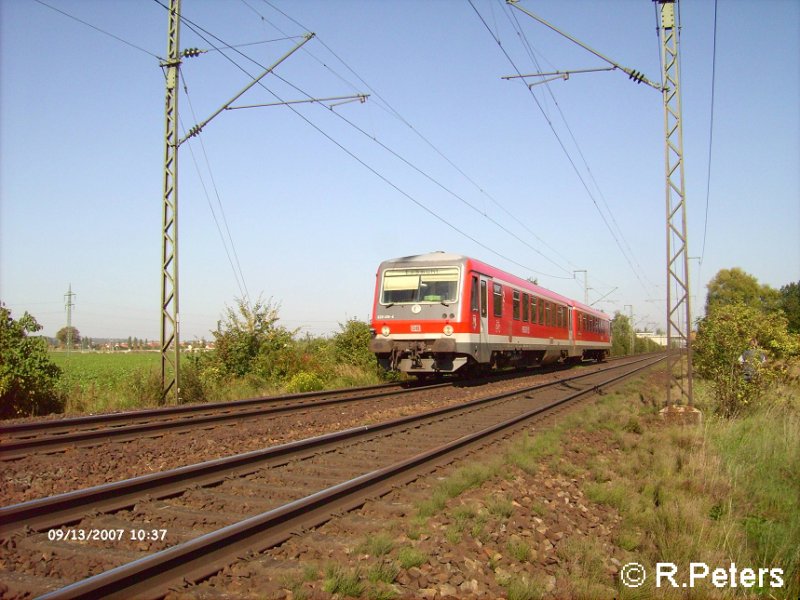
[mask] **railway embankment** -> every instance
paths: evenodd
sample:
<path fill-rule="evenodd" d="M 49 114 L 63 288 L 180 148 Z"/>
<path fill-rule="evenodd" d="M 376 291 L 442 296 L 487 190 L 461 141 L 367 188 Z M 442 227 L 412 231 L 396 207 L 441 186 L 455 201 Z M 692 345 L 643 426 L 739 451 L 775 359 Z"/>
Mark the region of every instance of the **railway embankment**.
<path fill-rule="evenodd" d="M 658 370 L 653 372 L 565 415 L 550 425 L 542 424 L 488 451 L 429 476 L 266 552 L 228 568 L 205 583 L 174 598 L 225 590 L 229 594 L 287 598 L 350 597 L 389 598 L 397 597 L 440 598 L 685 597 L 689 584 L 697 595 L 715 597 L 750 596 L 797 597 L 800 586 L 796 540 L 800 538 L 797 473 L 800 468 L 800 413 L 797 385 L 781 390 L 773 403 L 736 420 L 707 416 L 701 426 L 670 425 L 657 415 L 663 387 Z M 706 402 L 702 382 L 698 387 L 698 402 Z"/>

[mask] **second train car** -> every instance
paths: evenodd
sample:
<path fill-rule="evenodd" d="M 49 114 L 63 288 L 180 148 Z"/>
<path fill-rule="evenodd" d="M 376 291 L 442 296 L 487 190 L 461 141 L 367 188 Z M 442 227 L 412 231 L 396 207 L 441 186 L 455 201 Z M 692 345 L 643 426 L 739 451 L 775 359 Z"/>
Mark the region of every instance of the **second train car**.
<path fill-rule="evenodd" d="M 382 367 L 424 377 L 436 374 L 461 373 L 487 369 L 492 367 L 545 365 L 561 361 L 602 360 L 609 354 L 611 346 L 610 319 L 606 314 L 474 259 L 456 254 L 436 252 L 384 261 L 378 268 L 371 325 L 373 336 L 369 346 Z"/>

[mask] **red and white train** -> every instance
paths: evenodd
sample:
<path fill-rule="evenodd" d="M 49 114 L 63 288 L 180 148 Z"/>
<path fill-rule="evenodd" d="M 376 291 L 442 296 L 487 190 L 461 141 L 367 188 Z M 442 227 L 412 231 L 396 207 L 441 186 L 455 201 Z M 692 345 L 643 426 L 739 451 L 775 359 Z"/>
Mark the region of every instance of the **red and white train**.
<path fill-rule="evenodd" d="M 432 374 L 476 371 L 493 367 L 547 365 L 558 361 L 603 360 L 611 349 L 610 320 L 606 314 L 466 256 L 439 252 L 384 261 L 378 268 L 372 322 L 373 337 L 369 345 L 382 367 L 424 377 Z"/>

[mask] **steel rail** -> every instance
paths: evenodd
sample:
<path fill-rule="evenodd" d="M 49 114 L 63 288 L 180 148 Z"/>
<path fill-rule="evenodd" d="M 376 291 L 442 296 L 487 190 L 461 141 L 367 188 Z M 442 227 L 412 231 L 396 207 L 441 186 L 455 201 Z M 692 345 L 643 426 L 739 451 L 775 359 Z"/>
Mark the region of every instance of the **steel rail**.
<path fill-rule="evenodd" d="M 305 399 L 311 397 L 324 397 L 343 393 L 369 391 L 391 387 L 399 387 L 403 384 L 387 383 L 368 386 L 331 390 L 306 392 L 273 396 L 265 396 L 225 402 L 183 405 L 74 417 L 0 425 L 0 435 L 10 435 L 16 437 L 44 432 L 73 431 L 76 427 L 109 425 L 116 422 L 137 422 L 147 419 L 202 412 L 225 411 L 270 402 L 279 402 Z"/>
<path fill-rule="evenodd" d="M 339 445 L 343 442 L 424 421 L 502 399 L 593 376 L 599 373 L 595 371 L 476 399 L 465 403 L 443 407 L 374 424 L 361 426 L 232 456 L 65 493 L 0 508 L 0 536 L 25 526 L 35 530 L 41 530 L 77 521 L 90 511 L 107 512 L 129 508 L 145 495 L 155 498 L 161 498 L 181 492 L 191 485 L 208 485 L 232 476 L 241 476 L 268 466 L 278 465 Z M 608 370 L 619 369 L 632 363 L 611 366 Z M 632 362 L 636 364 L 649 360 L 644 358 Z"/>
<path fill-rule="evenodd" d="M 15 424 L 0 427 L 0 435 L 11 435 L 11 440 L 0 441 L 0 461 L 17 459 L 36 452 L 56 452 L 72 446 L 84 447 L 113 441 L 120 442 L 145 437 L 155 437 L 167 432 L 181 432 L 213 424 L 341 403 L 346 403 L 445 387 L 471 380 L 450 380 L 439 383 L 406 382 L 401 384 L 391 383 L 351 388 L 252 398 L 228 402 L 162 408 Z M 519 375 L 519 372 L 497 374 L 479 381 L 499 380 Z M 346 394 L 364 394 L 356 396 L 350 395 L 339 398 L 329 398 Z M 543 373 L 559 369 L 546 369 Z M 274 405 L 254 408 L 261 405 Z"/>
<path fill-rule="evenodd" d="M 164 420 L 67 433 L 43 437 L 27 438 L 6 442 L 0 442 L 0 460 L 11 460 L 23 457 L 35 452 L 52 452 L 69 447 L 93 445 L 113 441 L 120 442 L 145 437 L 153 437 L 169 432 L 179 432 L 219 423 L 230 421 L 315 408 L 338 404 L 368 400 L 388 396 L 419 392 L 422 388 L 418 386 L 397 389 L 393 389 L 362 395 L 323 399 L 311 402 L 288 403 L 298 397 L 293 396 L 287 400 L 285 396 L 280 405 L 276 405 L 229 412 L 218 411 L 214 414 L 203 414 L 170 420 Z M 427 385 L 424 390 L 453 385 L 450 383 Z M 348 392 L 339 390 L 338 395 Z M 275 400 L 264 400 L 264 404 Z M 207 412 L 199 409 L 199 413 Z"/>
<path fill-rule="evenodd" d="M 60 600 L 80 598 L 127 598 L 132 596 L 152 598 L 160 597 L 176 584 L 199 581 L 212 575 L 234 560 L 250 552 L 261 551 L 287 540 L 300 529 L 318 526 L 330 519 L 333 514 L 358 507 L 368 499 L 384 495 L 400 484 L 417 478 L 422 468 L 429 470 L 471 448 L 483 445 L 493 436 L 504 435 L 532 418 L 559 408 L 571 401 L 653 366 L 665 358 L 661 357 L 609 379 L 483 429 L 389 466 L 375 470 L 277 508 L 70 585 L 41 596 L 41 600 Z"/>
<path fill-rule="evenodd" d="M 71 432 L 80 427 L 90 428 L 104 426 L 114 427 L 128 423 L 138 423 L 148 419 L 161 418 L 197 413 L 225 412 L 267 403 L 329 397 L 333 395 L 349 393 L 358 393 L 393 388 L 417 389 L 421 388 L 430 389 L 451 384 L 456 381 L 467 382 L 472 380 L 463 379 L 451 380 L 439 383 L 422 382 L 413 380 L 400 383 L 387 383 L 348 388 L 257 397 L 230 401 L 162 407 L 138 410 L 23 422 L 24 423 L 0 424 L 0 435 L 15 438 L 29 437 L 43 433 L 54 433 Z M 483 377 L 479 381 L 499 380 L 512 376 L 519 375 L 519 371 L 498 373 L 490 377 Z M 545 367 L 539 373 L 553 372 Z M 610 362 L 618 359 L 613 357 Z"/>

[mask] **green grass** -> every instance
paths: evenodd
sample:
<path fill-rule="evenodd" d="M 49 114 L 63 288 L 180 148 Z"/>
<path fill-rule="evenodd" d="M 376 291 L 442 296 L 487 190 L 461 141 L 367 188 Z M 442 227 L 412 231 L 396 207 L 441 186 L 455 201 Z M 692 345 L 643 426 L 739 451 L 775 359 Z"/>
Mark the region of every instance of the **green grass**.
<path fill-rule="evenodd" d="M 59 382 L 59 389 L 67 399 L 65 413 L 92 413 L 113 410 L 123 410 L 157 405 L 160 395 L 160 353 L 154 352 L 80 353 L 50 352 L 50 359 L 62 369 L 62 376 Z"/>
<path fill-rule="evenodd" d="M 454 498 L 467 490 L 479 487 L 486 481 L 496 476 L 500 468 L 500 462 L 488 464 L 476 464 L 461 468 L 438 484 L 433 491 L 430 499 L 420 502 L 417 507 L 419 519 L 426 519 L 442 511 L 449 499 Z"/>
<path fill-rule="evenodd" d="M 491 514 L 502 519 L 508 519 L 513 514 L 514 508 L 511 500 L 504 496 L 492 496 L 487 502 L 487 511 Z"/>
<path fill-rule="evenodd" d="M 52 351 L 49 355 L 52 361 L 60 367 L 63 373 L 58 385 L 58 391 L 66 399 L 65 412 L 69 414 L 93 413 L 153 407 L 161 403 L 160 352 L 72 352 Z M 224 376 L 217 365 L 210 361 L 211 356 L 183 354 L 181 360 L 181 402 L 221 402 L 259 396 L 319 389 L 332 389 L 381 383 L 381 379 L 373 369 L 364 369 L 347 364 L 335 365 L 324 372 L 299 372 L 283 380 L 268 380 L 252 373 L 242 377 Z"/>
<path fill-rule="evenodd" d="M 322 587 L 325 592 L 332 594 L 339 594 L 346 597 L 360 597 L 364 590 L 364 586 L 360 580 L 361 575 L 359 570 L 348 570 L 336 565 L 329 565 L 326 569 Z"/>
<path fill-rule="evenodd" d="M 158 369 L 160 365 L 160 353 L 154 352 L 133 352 L 101 353 L 93 352 L 83 353 L 75 351 L 69 354 L 65 352 L 51 352 L 48 357 L 63 370 L 62 378 L 67 385 L 77 385 L 82 387 L 93 385 L 111 389 L 122 382 L 133 372 L 140 369 Z"/>
<path fill-rule="evenodd" d="M 418 567 L 428 562 L 429 556 L 416 548 L 405 546 L 398 551 L 398 562 L 403 569 L 409 569 L 414 567 Z"/>
<path fill-rule="evenodd" d="M 375 557 L 381 557 L 391 552 L 395 545 L 393 539 L 387 534 L 383 533 L 379 533 L 375 535 L 368 535 L 364 541 L 356 547 L 356 552 L 360 554 L 366 554 Z"/>
<path fill-rule="evenodd" d="M 526 543 L 519 539 L 512 539 L 506 544 L 506 548 L 510 556 L 519 562 L 525 562 L 529 560 L 531 551 L 530 546 Z"/>
<path fill-rule="evenodd" d="M 761 564 L 783 568 L 785 573 L 793 573 L 796 586 L 800 572 L 800 460 L 800 401 L 794 407 L 780 406 L 761 410 L 751 415 L 734 420 L 722 420 L 715 422 L 709 436 L 722 461 L 725 470 L 731 479 L 734 489 L 732 509 L 739 515 L 748 541 L 752 545 L 754 557 Z M 726 519 L 726 504 L 721 502 L 713 514 L 718 519 Z M 793 589 L 794 595 L 798 595 L 799 589 Z"/>
<path fill-rule="evenodd" d="M 382 582 L 390 584 L 394 582 L 399 572 L 398 567 L 393 563 L 388 563 L 383 562 L 373 565 L 368 571 L 367 576 L 368 580 L 372 583 Z"/>
<path fill-rule="evenodd" d="M 513 577 L 505 583 L 508 600 L 536 600 L 544 597 L 545 593 L 545 587 L 539 582 L 534 580 L 530 580 L 524 577 Z"/>

